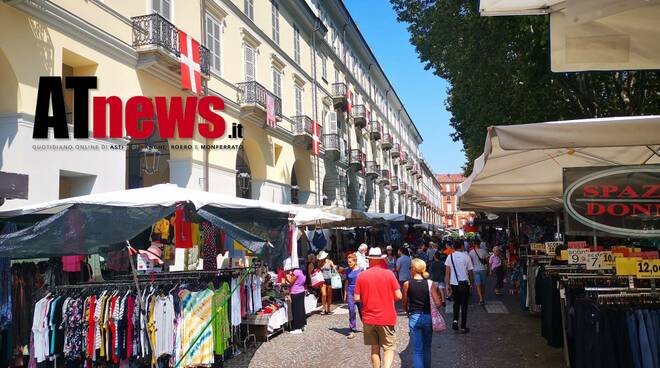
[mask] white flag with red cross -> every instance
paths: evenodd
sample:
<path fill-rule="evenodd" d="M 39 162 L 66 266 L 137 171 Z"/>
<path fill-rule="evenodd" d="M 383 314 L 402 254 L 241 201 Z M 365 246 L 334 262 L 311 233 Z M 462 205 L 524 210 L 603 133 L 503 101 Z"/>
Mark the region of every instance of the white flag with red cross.
<path fill-rule="evenodd" d="M 180 58 L 181 78 L 181 85 L 184 90 L 190 90 L 197 95 L 201 95 L 201 81 L 200 58 L 200 46 L 198 42 L 184 32 L 180 30 L 179 33 Z"/>
<path fill-rule="evenodd" d="M 318 123 L 314 121 L 312 123 L 312 154 L 316 156 L 320 155 L 320 127 Z"/>

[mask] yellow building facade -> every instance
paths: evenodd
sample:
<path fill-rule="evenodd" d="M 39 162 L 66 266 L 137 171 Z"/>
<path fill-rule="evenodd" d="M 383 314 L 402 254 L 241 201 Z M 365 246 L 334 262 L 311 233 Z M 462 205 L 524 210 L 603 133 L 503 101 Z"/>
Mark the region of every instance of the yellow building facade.
<path fill-rule="evenodd" d="M 341 0 L 314 1 L 284 0 L 50 0 L 28 1 L 0 1 L 0 129 L 1 169 L 30 175 L 28 200 L 9 200 L 7 207 L 77 195 L 171 182 L 184 187 L 281 203 L 336 206 L 408 215 L 429 223 L 439 223 L 435 208 L 440 201 L 440 187 L 418 148 L 422 138 Z M 226 102 L 222 114 L 229 134 L 234 125 L 242 126 L 242 137 L 208 140 L 196 134 L 193 139 L 160 139 L 157 135 L 145 140 L 130 139 L 46 140 L 36 142 L 31 138 L 39 76 L 97 76 L 98 86 L 89 96 L 118 96 L 124 101 L 133 96 L 192 96 L 181 88 L 179 29 L 200 42 L 203 94 L 219 96 Z M 94 151 L 39 149 L 38 144 L 88 144 L 104 147 Z M 321 155 L 312 155 L 312 122 L 320 123 Z M 277 126 L 273 128 L 266 124 L 267 102 L 273 100 Z M 64 90 L 67 120 L 74 115 L 71 91 Z M 113 150 L 115 146 L 130 147 L 126 150 Z M 157 153 L 145 148 L 157 146 Z"/>

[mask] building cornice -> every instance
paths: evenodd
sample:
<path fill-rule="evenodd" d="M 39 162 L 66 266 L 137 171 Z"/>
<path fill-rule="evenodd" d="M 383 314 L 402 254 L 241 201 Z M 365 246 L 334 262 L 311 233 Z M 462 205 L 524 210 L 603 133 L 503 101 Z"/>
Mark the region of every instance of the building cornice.
<path fill-rule="evenodd" d="M 133 47 L 112 35 L 77 16 L 63 8 L 49 1 L 26 1 L 15 4 L 15 8 L 36 19 L 43 22 L 52 28 L 61 32 L 66 35 L 131 67 L 136 68 L 138 57 L 137 53 Z"/>

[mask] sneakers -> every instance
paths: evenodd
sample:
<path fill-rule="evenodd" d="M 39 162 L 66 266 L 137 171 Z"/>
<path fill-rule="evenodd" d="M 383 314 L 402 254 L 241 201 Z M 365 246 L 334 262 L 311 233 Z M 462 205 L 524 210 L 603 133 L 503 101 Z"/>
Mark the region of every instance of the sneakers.
<path fill-rule="evenodd" d="M 459 329 L 458 325 L 458 321 L 453 321 L 452 325 L 452 329 L 455 331 L 458 331 Z"/>
<path fill-rule="evenodd" d="M 356 337 L 355 333 L 352 330 L 348 335 L 347 337 L 348 339 L 352 339 Z"/>
<path fill-rule="evenodd" d="M 469 333 L 470 331 L 470 329 L 466 327 L 464 328 L 462 328 L 460 329 L 461 333 Z"/>
<path fill-rule="evenodd" d="M 297 330 L 293 330 L 289 333 L 294 334 L 301 334 L 304 332 L 300 329 L 295 329 Z"/>

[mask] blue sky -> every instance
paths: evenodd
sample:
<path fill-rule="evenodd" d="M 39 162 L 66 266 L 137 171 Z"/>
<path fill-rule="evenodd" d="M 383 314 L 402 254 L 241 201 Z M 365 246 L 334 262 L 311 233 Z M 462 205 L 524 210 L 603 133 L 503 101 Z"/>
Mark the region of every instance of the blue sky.
<path fill-rule="evenodd" d="M 414 46 L 409 43 L 409 35 L 405 24 L 396 22 L 396 14 L 387 0 L 344 0 L 346 5 L 379 62 L 424 139 L 421 149 L 425 157 L 436 173 L 462 173 L 461 167 L 465 161 L 460 142 L 453 142 L 449 135 L 453 130 L 449 125 L 450 113 L 445 110 L 447 82 L 425 70 L 417 55 Z"/>

